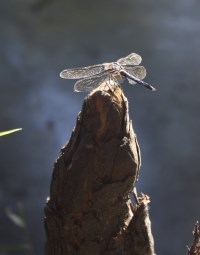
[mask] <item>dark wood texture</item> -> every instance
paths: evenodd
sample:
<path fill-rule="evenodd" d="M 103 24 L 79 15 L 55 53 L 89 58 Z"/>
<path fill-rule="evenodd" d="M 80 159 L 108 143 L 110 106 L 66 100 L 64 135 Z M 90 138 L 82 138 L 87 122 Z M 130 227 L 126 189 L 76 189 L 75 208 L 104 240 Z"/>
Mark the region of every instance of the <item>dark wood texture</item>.
<path fill-rule="evenodd" d="M 200 226 L 198 221 L 197 221 L 194 228 L 193 233 L 194 241 L 193 239 L 193 244 L 190 249 L 189 247 L 188 249 L 188 255 L 200 255 Z"/>
<path fill-rule="evenodd" d="M 136 137 L 129 119 L 127 100 L 123 94 L 122 90 L 118 86 L 113 92 L 103 84 L 98 89 L 87 96 L 83 105 L 82 110 L 78 116 L 76 125 L 68 143 L 61 151 L 60 155 L 55 164 L 51 182 L 50 197 L 47 201 L 45 209 L 46 251 L 46 255 L 133 255 L 149 255 L 154 254 L 154 246 L 152 237 L 146 196 L 140 198 L 137 206 L 133 207 L 129 196 L 138 177 L 138 173 L 140 166 L 140 152 Z"/>

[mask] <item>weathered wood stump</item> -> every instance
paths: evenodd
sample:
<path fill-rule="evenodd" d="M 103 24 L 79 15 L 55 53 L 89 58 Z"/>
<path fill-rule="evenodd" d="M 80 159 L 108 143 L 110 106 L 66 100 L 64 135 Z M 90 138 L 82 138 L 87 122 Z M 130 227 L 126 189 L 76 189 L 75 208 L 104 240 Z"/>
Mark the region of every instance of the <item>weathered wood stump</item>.
<path fill-rule="evenodd" d="M 145 198 L 140 199 L 137 206 L 133 207 L 129 196 L 132 191 L 138 177 L 138 173 L 140 165 L 140 153 L 138 143 L 129 118 L 127 101 L 120 87 L 117 86 L 114 91 L 102 84 L 99 88 L 88 95 L 85 100 L 68 144 L 62 149 L 60 155 L 55 164 L 51 183 L 50 196 L 46 204 L 45 210 L 46 250 L 46 255 L 144 255 L 149 255 L 154 254 L 154 247 L 149 218 L 147 202 Z"/>

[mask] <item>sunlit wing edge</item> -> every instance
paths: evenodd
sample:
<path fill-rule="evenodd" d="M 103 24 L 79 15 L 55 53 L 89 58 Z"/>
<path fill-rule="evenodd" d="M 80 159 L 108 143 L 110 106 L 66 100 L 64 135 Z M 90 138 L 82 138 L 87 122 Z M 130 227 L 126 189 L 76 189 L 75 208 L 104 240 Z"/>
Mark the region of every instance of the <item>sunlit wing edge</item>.
<path fill-rule="evenodd" d="M 141 80 L 143 80 L 146 76 L 147 75 L 146 68 L 143 66 L 123 66 L 124 70 L 128 73 L 132 75 Z"/>
<path fill-rule="evenodd" d="M 99 86 L 102 82 L 106 80 L 108 76 L 107 74 L 102 74 L 102 75 L 86 78 L 80 80 L 75 83 L 74 87 L 74 91 L 77 92 L 90 92 Z"/>
<path fill-rule="evenodd" d="M 118 59 L 117 62 L 118 63 L 122 65 L 139 65 L 142 61 L 142 60 L 141 56 L 135 53 L 132 53 L 127 56 L 123 58 Z"/>
<path fill-rule="evenodd" d="M 95 65 L 91 66 L 79 68 L 66 69 L 60 72 L 60 77 L 64 79 L 80 79 L 94 76 L 95 75 L 99 74 L 104 71 L 104 66 L 102 65 Z"/>

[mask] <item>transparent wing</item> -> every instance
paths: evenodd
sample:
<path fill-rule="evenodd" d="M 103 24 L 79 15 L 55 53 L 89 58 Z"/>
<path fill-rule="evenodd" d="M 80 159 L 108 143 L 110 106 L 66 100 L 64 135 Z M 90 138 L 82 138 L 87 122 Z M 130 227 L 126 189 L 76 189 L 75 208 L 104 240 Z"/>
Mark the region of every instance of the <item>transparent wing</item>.
<path fill-rule="evenodd" d="M 122 83 L 124 80 L 125 79 L 122 75 L 118 74 L 110 74 L 110 75 L 109 79 L 114 81 L 116 83 Z"/>
<path fill-rule="evenodd" d="M 94 89 L 98 87 L 100 84 L 108 78 L 108 74 L 106 73 L 105 73 L 101 75 L 95 75 L 97 76 L 82 79 L 76 82 L 74 86 L 74 91 L 79 92 L 90 92 Z"/>
<path fill-rule="evenodd" d="M 60 77 L 66 79 L 80 79 L 85 78 L 99 74 L 105 70 L 104 65 L 100 64 L 102 65 L 96 65 L 85 67 L 79 68 L 75 68 L 63 70 L 60 74 Z"/>
<path fill-rule="evenodd" d="M 118 63 L 122 65 L 138 65 L 140 64 L 142 60 L 141 56 L 135 53 L 132 53 L 127 56 L 123 58 L 119 58 L 121 59 L 117 60 L 117 64 Z"/>
<path fill-rule="evenodd" d="M 145 67 L 141 66 L 124 66 L 125 67 L 123 67 L 125 71 L 126 69 L 126 72 L 132 76 L 134 76 L 139 79 L 142 80 L 146 77 L 146 71 Z M 135 84 L 138 83 L 134 81 L 128 78 L 127 78 L 130 84 Z"/>
<path fill-rule="evenodd" d="M 136 84 L 138 83 L 134 81 L 128 78 L 127 78 L 129 83 L 132 84 Z"/>

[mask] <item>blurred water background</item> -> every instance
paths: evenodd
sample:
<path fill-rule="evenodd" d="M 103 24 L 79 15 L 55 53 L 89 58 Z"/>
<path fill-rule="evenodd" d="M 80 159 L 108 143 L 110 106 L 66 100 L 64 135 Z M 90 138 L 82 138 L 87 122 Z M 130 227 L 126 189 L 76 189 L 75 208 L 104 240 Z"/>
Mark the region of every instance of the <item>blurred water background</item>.
<path fill-rule="evenodd" d="M 75 123 L 76 118 L 86 94 L 73 92 L 74 81 L 59 79 L 59 72 L 66 68 L 84 66 L 116 60 L 134 51 L 143 57 L 143 63 L 148 73 L 146 80 L 156 87 L 157 91 L 153 92 L 141 87 L 124 84 L 123 89 L 129 101 L 130 113 L 142 152 L 142 167 L 137 191 L 149 194 L 151 198 L 150 213 L 152 221 L 152 228 L 155 241 L 156 253 L 164 255 L 173 254 L 179 255 L 187 253 L 186 248 L 192 241 L 192 231 L 195 221 L 200 218 L 200 155 L 200 118 L 199 114 L 200 104 L 200 2 L 196 0 L 157 1 L 153 0 L 110 0 L 106 1 L 82 0 L 17 0 L 9 0 L 0 2 L 0 131 L 23 126 L 23 131 L 0 138 L 0 246 L 11 246 L 21 243 L 28 242 L 32 244 L 33 250 L 17 250 L 11 254 L 25 254 L 40 255 L 44 254 L 44 246 L 43 209 L 46 198 L 48 196 L 53 164 L 63 144 L 67 142 Z M 6 215 L 6 208 L 16 211 L 19 202 L 23 205 L 27 227 L 25 232 L 10 221 Z M 7 252 L 0 249 L 0 254 L 10 254 Z"/>

